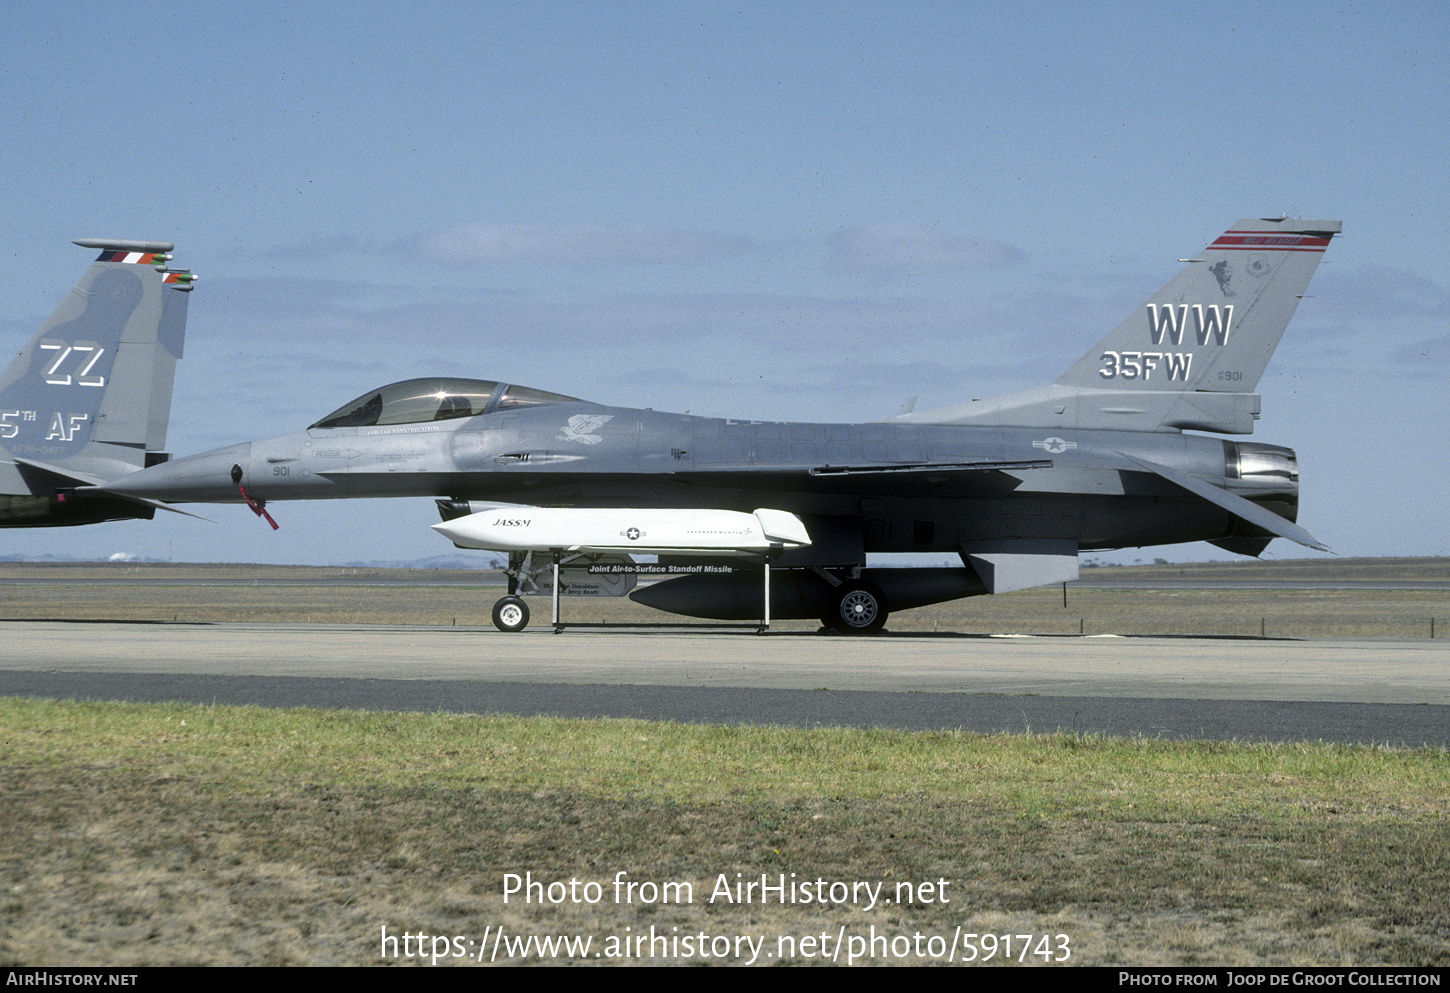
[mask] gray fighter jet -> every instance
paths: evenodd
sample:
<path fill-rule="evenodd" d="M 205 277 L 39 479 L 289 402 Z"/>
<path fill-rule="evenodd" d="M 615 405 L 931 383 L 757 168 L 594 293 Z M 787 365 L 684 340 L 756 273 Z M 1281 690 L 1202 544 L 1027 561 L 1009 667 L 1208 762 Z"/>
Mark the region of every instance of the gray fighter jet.
<path fill-rule="evenodd" d="M 1205 540 L 1236 553 L 1256 556 L 1277 536 L 1320 550 L 1325 547 L 1297 524 L 1298 469 L 1292 449 L 1215 437 L 1250 434 L 1261 407 L 1256 386 L 1340 221 L 1273 219 L 1240 220 L 1051 385 L 864 424 L 783 423 L 709 418 L 609 406 L 522 386 L 479 380 L 417 379 L 370 390 L 299 432 L 169 462 L 94 488 L 97 494 L 169 501 L 248 501 L 259 514 L 268 500 L 431 495 L 439 498 L 444 533 L 462 545 L 509 549 L 513 593 L 541 575 L 544 556 L 643 546 L 680 528 L 679 510 L 754 512 L 760 522 L 799 520 L 807 534 L 778 544 L 767 614 L 779 618 L 820 618 L 829 629 L 860 633 L 878 631 L 890 612 L 978 594 L 1007 592 L 1076 578 L 1080 551 Z M 632 598 L 663 610 L 700 617 L 743 620 L 761 617 L 762 595 L 757 573 L 703 570 L 632 591 Z M 958 553 L 960 568 L 867 568 L 868 553 Z M 545 524 L 548 536 L 532 546 L 521 531 Z M 516 603 L 499 627 L 521 627 Z M 486 537 L 511 528 L 520 540 Z M 524 505 L 549 509 L 548 515 L 519 512 Z"/>
<path fill-rule="evenodd" d="M 167 268 L 172 244 L 163 242 L 81 239 L 74 244 L 102 252 L 60 305 L 0 377 L 0 527 L 67 526 L 130 518 L 152 518 L 157 508 L 172 509 L 152 500 L 75 495 L 75 491 L 163 462 L 175 364 L 182 355 L 188 296 L 195 278 L 190 272 Z"/>

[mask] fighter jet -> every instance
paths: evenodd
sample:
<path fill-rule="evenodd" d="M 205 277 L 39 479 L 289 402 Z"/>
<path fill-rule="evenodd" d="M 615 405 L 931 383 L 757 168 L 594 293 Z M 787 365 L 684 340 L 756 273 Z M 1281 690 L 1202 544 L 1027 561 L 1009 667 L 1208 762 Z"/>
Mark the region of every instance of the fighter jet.
<path fill-rule="evenodd" d="M 246 501 L 261 515 L 268 500 L 438 496 L 445 534 L 460 545 L 508 550 L 513 593 L 528 590 L 550 557 L 642 547 L 688 555 L 687 544 L 654 543 L 680 526 L 678 511 L 757 513 L 757 521 L 796 519 L 805 530 L 791 541 L 765 542 L 778 582 L 765 584 L 769 616 L 820 619 L 826 628 L 851 633 L 879 632 L 891 612 L 967 596 L 1000 593 L 1076 579 L 1080 551 L 1201 541 L 1256 556 L 1277 536 L 1324 550 L 1296 521 L 1299 471 L 1292 449 L 1219 437 L 1250 434 L 1261 407 L 1255 388 L 1340 221 L 1281 218 L 1240 220 L 1050 385 L 862 424 L 785 423 L 709 418 L 605 405 L 529 387 L 484 380 L 414 379 L 367 391 L 299 432 L 180 459 L 96 487 L 96 493 L 168 501 Z M 748 572 L 698 571 L 630 592 L 633 599 L 667 611 L 727 621 L 761 617 L 762 584 Z M 930 569 L 867 567 L 868 554 L 956 553 L 962 566 Z M 516 629 L 520 611 L 505 611 Z"/>
<path fill-rule="evenodd" d="M 38 332 L 0 377 L 0 527 L 43 527 L 89 524 L 118 519 L 153 517 L 156 509 L 173 509 L 147 498 L 77 497 L 75 491 L 163 462 L 175 363 L 182 356 L 188 297 L 195 278 L 189 271 L 168 268 L 172 243 L 83 238 L 73 243 L 101 253 Z"/>

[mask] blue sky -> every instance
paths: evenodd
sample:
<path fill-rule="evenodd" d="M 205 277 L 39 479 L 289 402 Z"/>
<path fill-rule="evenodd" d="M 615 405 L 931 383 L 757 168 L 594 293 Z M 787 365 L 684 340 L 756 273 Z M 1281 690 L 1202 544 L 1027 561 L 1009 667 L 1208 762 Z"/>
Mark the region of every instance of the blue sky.
<path fill-rule="evenodd" d="M 0 175 L 8 192 L 9 264 L 0 269 L 0 335 L 19 349 L 90 259 L 69 240 L 94 236 L 174 240 L 178 262 L 200 273 L 173 405 L 169 448 L 178 455 L 299 428 L 374 385 L 429 373 L 500 379 L 616 404 L 770 419 L 857 421 L 888 417 L 911 395 L 922 408 L 1034 386 L 1054 378 L 1237 218 L 1284 213 L 1345 222 L 1262 384 L 1264 414 L 1254 439 L 1297 448 L 1302 466 L 1302 524 L 1342 555 L 1450 554 L 1446 470 L 1437 450 L 1450 414 L 1450 249 L 1446 249 L 1450 14 L 1441 4 L 510 3 L 200 3 L 144 8 L 77 1 L 7 6 L 0 41 Z M 197 508 L 217 524 L 184 519 L 4 533 L 7 552 L 305 563 L 417 558 L 449 550 L 431 530 L 431 500 L 274 504 L 275 534 L 242 507 Z M 1209 558 L 1201 545 L 1127 552 L 1120 557 Z M 1269 553 L 1290 558 L 1304 551 L 1281 540 Z"/>

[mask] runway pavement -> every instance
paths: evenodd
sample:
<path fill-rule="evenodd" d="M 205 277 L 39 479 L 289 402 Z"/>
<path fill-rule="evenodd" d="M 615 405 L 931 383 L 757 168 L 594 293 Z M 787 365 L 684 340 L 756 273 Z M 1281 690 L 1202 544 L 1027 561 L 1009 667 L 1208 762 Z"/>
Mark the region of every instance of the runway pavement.
<path fill-rule="evenodd" d="M 911 635 L 861 639 L 815 635 L 571 630 L 556 636 L 546 626 L 511 635 L 480 628 L 274 624 L 177 624 L 0 621 L 0 694 L 380 709 L 634 717 L 690 721 L 1048 732 L 1062 730 L 1173 738 L 1334 741 L 1450 747 L 1450 642 L 1438 640 L 1319 640 Z"/>

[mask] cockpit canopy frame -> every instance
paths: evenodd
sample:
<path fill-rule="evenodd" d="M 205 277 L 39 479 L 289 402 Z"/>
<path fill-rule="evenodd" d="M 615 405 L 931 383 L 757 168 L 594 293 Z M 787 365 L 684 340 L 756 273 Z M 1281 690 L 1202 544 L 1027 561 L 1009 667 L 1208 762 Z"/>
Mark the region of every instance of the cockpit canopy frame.
<path fill-rule="evenodd" d="M 575 398 L 526 387 L 490 381 L 456 378 L 429 377 L 401 381 L 370 390 L 309 426 L 309 429 L 415 424 L 488 414 L 497 411 L 559 403 L 580 402 Z"/>

